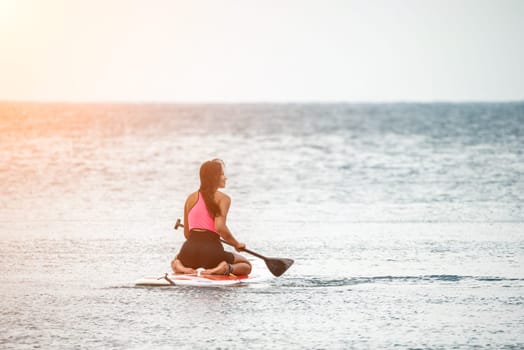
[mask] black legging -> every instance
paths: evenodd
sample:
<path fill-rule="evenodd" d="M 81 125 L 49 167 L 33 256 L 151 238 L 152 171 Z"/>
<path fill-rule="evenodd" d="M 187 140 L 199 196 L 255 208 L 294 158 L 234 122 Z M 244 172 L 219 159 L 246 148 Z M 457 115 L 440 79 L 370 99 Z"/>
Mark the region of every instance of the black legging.
<path fill-rule="evenodd" d="M 179 253 L 178 258 L 184 266 L 196 269 L 197 268 L 203 268 L 208 269 L 216 267 L 220 262 L 225 261 L 231 265 L 234 261 L 234 256 L 231 252 L 226 252 L 216 233 L 207 230 L 199 231 L 192 230 L 190 233 L 189 239 L 183 244 Z"/>

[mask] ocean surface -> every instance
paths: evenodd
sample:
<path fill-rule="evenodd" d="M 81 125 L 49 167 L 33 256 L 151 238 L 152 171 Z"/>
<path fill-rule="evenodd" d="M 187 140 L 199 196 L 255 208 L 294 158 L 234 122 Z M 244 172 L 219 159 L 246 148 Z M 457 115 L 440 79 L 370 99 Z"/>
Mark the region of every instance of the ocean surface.
<path fill-rule="evenodd" d="M 230 104 L 219 105 L 121 104 L 48 104 L 3 102 L 0 107 L 0 348 L 170 349 L 524 349 L 524 103 L 426 104 Z M 185 197 L 197 188 L 199 164 L 216 156 L 226 161 L 227 193 L 233 198 L 228 222 L 232 232 L 249 248 L 267 256 L 292 258 L 296 262 L 282 277 L 272 277 L 261 260 L 251 257 L 255 274 L 268 277 L 263 283 L 240 287 L 212 288 L 176 287 L 156 288 L 134 287 L 134 281 L 144 276 L 162 276 L 183 241 L 183 233 L 172 229 L 177 218 L 182 216 Z"/>

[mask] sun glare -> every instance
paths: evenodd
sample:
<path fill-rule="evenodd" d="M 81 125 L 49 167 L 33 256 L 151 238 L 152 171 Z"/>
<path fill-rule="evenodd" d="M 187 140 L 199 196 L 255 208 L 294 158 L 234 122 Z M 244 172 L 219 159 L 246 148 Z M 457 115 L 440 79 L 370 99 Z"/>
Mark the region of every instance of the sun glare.
<path fill-rule="evenodd" d="M 14 0 L 0 0 L 0 30 L 8 29 L 16 22 L 19 11 L 20 4 Z"/>

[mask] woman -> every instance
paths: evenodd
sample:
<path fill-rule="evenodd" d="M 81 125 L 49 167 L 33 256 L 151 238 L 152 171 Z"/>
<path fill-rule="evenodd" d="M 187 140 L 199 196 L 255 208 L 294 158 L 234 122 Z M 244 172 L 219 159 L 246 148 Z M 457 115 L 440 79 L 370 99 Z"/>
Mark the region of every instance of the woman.
<path fill-rule="evenodd" d="M 234 246 L 236 250 L 240 251 L 245 248 L 245 244 L 237 241 L 226 225 L 227 216 L 231 202 L 231 198 L 217 189 L 225 187 L 227 178 L 224 174 L 224 163 L 219 158 L 203 163 L 200 169 L 200 190 L 189 195 L 185 203 L 184 212 L 184 235 L 186 240 L 176 258 L 170 263 L 174 272 L 188 274 L 195 273 L 197 268 L 204 268 L 203 274 L 209 274 L 228 275 L 232 273 L 236 275 L 248 275 L 251 271 L 251 265 L 248 260 L 239 254 L 227 252 L 223 248 L 220 238 Z"/>

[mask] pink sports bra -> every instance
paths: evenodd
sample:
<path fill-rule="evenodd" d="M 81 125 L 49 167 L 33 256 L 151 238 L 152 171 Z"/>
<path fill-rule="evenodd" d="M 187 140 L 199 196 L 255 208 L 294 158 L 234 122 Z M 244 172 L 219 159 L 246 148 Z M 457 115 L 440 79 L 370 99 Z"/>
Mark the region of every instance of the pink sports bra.
<path fill-rule="evenodd" d="M 199 190 L 197 203 L 191 208 L 188 214 L 188 218 L 189 230 L 196 229 L 204 229 L 216 233 L 215 222 L 207 209 L 207 208 L 204 200 Z"/>

